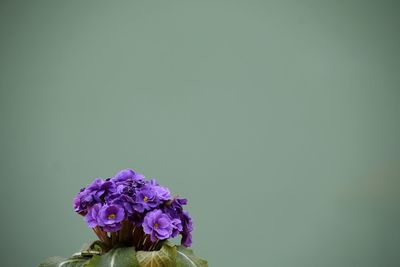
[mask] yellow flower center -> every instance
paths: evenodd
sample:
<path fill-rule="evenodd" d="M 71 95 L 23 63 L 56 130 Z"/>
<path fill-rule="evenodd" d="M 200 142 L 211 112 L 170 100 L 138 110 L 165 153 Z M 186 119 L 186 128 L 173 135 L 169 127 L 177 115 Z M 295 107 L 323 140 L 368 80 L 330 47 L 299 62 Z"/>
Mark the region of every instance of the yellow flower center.
<path fill-rule="evenodd" d="M 117 216 L 114 214 L 110 214 L 108 217 L 108 219 L 113 219 Z"/>
<path fill-rule="evenodd" d="M 156 229 L 160 226 L 156 223 L 154 225 L 155 230 Z"/>
<path fill-rule="evenodd" d="M 148 197 L 146 196 L 143 198 L 144 202 L 147 202 L 148 201 Z"/>

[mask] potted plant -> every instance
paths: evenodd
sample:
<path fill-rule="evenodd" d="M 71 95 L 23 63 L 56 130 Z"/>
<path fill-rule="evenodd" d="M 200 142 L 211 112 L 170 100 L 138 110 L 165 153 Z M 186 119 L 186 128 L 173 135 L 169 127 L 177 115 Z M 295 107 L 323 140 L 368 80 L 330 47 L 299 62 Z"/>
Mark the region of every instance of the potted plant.
<path fill-rule="evenodd" d="M 91 184 L 79 191 L 73 202 L 74 210 L 83 217 L 87 224 L 97 236 L 98 240 L 89 245 L 83 247 L 81 251 L 68 258 L 52 257 L 41 263 L 38 267 L 100 267 L 104 266 L 115 267 L 208 267 L 207 261 L 195 256 L 191 249 L 193 225 L 192 219 L 183 207 L 187 204 L 187 199 L 172 196 L 169 189 L 158 184 L 155 179 L 148 180 L 141 174 L 129 169 L 118 172 L 115 176 L 105 179 L 96 178 Z M 175 245 L 169 240 L 181 235 L 181 245 Z"/>

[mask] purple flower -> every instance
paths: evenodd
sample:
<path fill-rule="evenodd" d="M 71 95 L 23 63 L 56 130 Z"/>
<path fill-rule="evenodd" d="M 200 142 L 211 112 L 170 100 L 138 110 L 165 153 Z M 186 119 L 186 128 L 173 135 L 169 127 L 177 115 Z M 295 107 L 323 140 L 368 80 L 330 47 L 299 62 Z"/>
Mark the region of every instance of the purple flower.
<path fill-rule="evenodd" d="M 183 208 L 182 206 L 187 204 L 187 199 L 179 198 L 175 198 L 172 200 L 167 202 L 163 210 L 165 213 L 169 214 L 171 218 L 180 218 L 181 214 L 182 214 Z"/>
<path fill-rule="evenodd" d="M 143 174 L 137 173 L 130 169 L 124 169 L 119 172 L 113 177 L 110 180 L 114 182 L 124 182 L 129 180 L 136 181 L 140 181 L 144 180 L 145 176 Z"/>
<path fill-rule="evenodd" d="M 101 203 L 107 194 L 111 194 L 115 191 L 115 187 L 113 183 L 109 181 L 105 181 L 97 177 L 87 188 L 81 190 L 74 199 L 74 210 L 79 213 L 84 214 L 87 212 L 87 208 L 97 203 Z"/>
<path fill-rule="evenodd" d="M 181 244 L 186 247 L 190 247 L 192 244 L 192 234 L 189 232 L 184 232 L 182 235 L 182 237 Z"/>
<path fill-rule="evenodd" d="M 183 227 L 182 237 L 181 244 L 185 246 L 186 247 L 190 247 L 192 243 L 192 236 L 191 232 L 193 231 L 193 223 L 192 219 L 187 211 L 183 211 L 182 214 L 181 218 Z"/>
<path fill-rule="evenodd" d="M 152 187 L 155 192 L 156 192 L 158 199 L 164 201 L 173 199 L 172 198 L 171 194 L 168 188 L 160 186 L 157 181 L 156 179 L 152 179 L 148 182 L 148 186 Z"/>
<path fill-rule="evenodd" d="M 176 237 L 180 233 L 182 234 L 182 238 L 181 242 L 184 246 L 188 247 L 192 244 L 191 233 L 193 229 L 193 224 L 192 220 L 187 211 L 183 210 L 182 206 L 187 204 L 187 199 L 179 198 L 175 198 L 171 201 L 167 202 L 163 209 L 164 213 L 168 214 L 172 220 L 174 226 L 173 233 L 172 237 Z"/>
<path fill-rule="evenodd" d="M 171 194 L 168 188 L 160 186 L 155 186 L 154 189 L 157 195 L 158 199 L 164 201 L 172 199 Z"/>
<path fill-rule="evenodd" d="M 187 230 L 191 232 L 192 230 L 193 232 L 193 223 L 192 219 L 189 214 L 188 211 L 184 210 L 182 214 L 183 214 L 182 218 L 183 220 L 184 226 Z"/>
<path fill-rule="evenodd" d="M 171 236 L 173 238 L 177 236 L 178 236 L 178 235 L 183 229 L 182 223 L 180 219 L 174 218 L 176 219 L 172 219 L 171 221 L 173 228 L 173 230 Z"/>
<path fill-rule="evenodd" d="M 173 227 L 174 227 L 168 215 L 164 214 L 161 210 L 157 209 L 146 214 L 142 225 L 145 233 L 150 235 L 150 238 L 152 242 L 154 242 L 158 239 L 162 240 L 167 239 L 171 237 L 173 232 Z"/>
<path fill-rule="evenodd" d="M 145 183 L 144 179 L 144 175 L 137 173 L 130 169 L 126 169 L 117 173 L 114 177 L 110 178 L 110 182 L 114 183 L 115 185 L 115 190 L 116 196 L 109 196 L 109 198 L 114 198 L 119 196 L 120 195 L 126 195 L 132 198 L 135 198 L 135 193 L 136 188 L 143 187 L 141 186 Z"/>
<path fill-rule="evenodd" d="M 82 202 L 81 199 L 83 197 L 84 193 L 84 189 L 85 188 L 81 189 L 79 193 L 74 197 L 73 201 L 73 205 L 75 212 L 77 212 L 83 215 L 84 215 L 87 207 L 86 206 L 87 203 Z"/>
<path fill-rule="evenodd" d="M 85 217 L 86 222 L 90 228 L 93 228 L 99 225 L 98 216 L 99 211 L 101 208 L 101 204 L 96 204 L 89 208 L 87 213 Z"/>
<path fill-rule="evenodd" d="M 133 198 L 127 195 L 121 194 L 116 194 L 111 197 L 107 199 L 107 203 L 110 204 L 115 204 L 120 206 L 123 207 L 126 215 L 129 216 L 133 215 L 135 213 L 134 206 L 135 202 Z"/>
<path fill-rule="evenodd" d="M 113 192 L 115 191 L 115 187 L 113 183 L 109 181 L 105 181 L 99 178 L 96 178 L 85 190 L 86 194 L 84 195 L 83 200 L 89 202 L 94 201 L 99 202 L 103 201 L 101 199 L 107 191 L 108 192 Z"/>
<path fill-rule="evenodd" d="M 89 208 L 87 215 L 86 213 L 85 219 L 89 227 L 93 228 L 97 226 L 101 226 L 105 231 L 110 232 L 114 232 L 120 230 L 121 226 L 120 222 L 124 219 L 125 216 L 124 209 L 118 205 L 106 205 L 102 206 L 101 204 L 96 204 Z"/>
<path fill-rule="evenodd" d="M 139 212 L 143 212 L 145 210 L 149 210 L 153 208 L 156 208 L 159 204 L 159 202 L 156 191 L 155 192 L 154 187 L 150 186 L 146 186 L 137 191 L 136 194 L 136 200 L 135 198 L 136 203 L 134 206 L 135 210 Z"/>
<path fill-rule="evenodd" d="M 124 209 L 121 206 L 112 204 L 113 205 L 105 205 L 98 211 L 99 219 L 103 225 L 110 225 L 115 224 L 120 222 L 124 219 L 125 215 Z"/>

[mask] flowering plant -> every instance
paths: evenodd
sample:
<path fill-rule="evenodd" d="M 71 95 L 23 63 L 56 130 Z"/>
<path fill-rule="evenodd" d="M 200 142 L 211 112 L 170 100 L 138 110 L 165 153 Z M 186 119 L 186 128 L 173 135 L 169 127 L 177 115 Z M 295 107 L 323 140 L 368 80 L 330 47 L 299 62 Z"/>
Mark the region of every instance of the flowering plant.
<path fill-rule="evenodd" d="M 75 212 L 83 216 L 87 224 L 95 233 L 99 239 L 69 259 L 51 258 L 40 265 L 41 267 L 60 266 L 84 266 L 91 267 L 107 265 L 117 267 L 138 267 L 155 266 L 159 267 L 190 266 L 208 266 L 206 261 L 195 256 L 189 248 L 192 243 L 193 222 L 188 212 L 182 208 L 187 204 L 187 198 L 173 197 L 168 188 L 162 186 L 154 179 L 146 180 L 145 176 L 130 169 L 124 169 L 111 178 L 103 179 L 97 178 L 86 187 L 81 189 L 72 202 Z M 175 246 L 167 240 L 174 238 L 181 234 L 181 246 Z"/>

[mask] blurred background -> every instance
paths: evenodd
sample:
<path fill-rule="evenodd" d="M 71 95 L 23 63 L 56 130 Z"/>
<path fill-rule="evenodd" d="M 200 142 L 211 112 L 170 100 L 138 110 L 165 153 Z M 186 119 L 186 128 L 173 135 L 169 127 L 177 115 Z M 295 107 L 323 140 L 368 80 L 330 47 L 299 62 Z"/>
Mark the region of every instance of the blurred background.
<path fill-rule="evenodd" d="M 110 177 L 122 168 L 132 168 L 150 178 L 155 177 L 174 192 L 190 199 L 189 210 L 195 221 L 194 251 L 209 261 L 209 266 L 352 267 L 400 266 L 400 64 L 399 1 L 125 1 L 4 1 L 0 3 L 0 145 L 1 149 L 0 174 L 1 235 L 0 252 L 2 266 L 37 266 L 40 261 L 52 255 L 69 256 L 95 237 L 82 218 L 72 211 L 72 197 L 96 177 Z"/>

